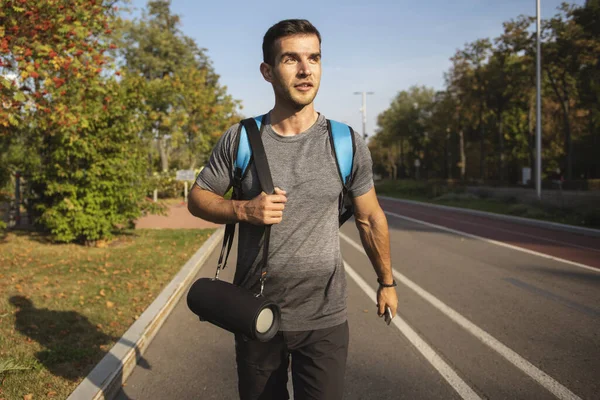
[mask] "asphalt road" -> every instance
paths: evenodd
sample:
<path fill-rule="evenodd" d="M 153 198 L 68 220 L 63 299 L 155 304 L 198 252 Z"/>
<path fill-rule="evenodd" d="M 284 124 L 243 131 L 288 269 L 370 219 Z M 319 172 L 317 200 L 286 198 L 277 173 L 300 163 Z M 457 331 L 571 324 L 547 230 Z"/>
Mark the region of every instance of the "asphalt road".
<path fill-rule="evenodd" d="M 426 207 L 381 200 L 390 226 L 392 257 L 399 293 L 399 313 L 390 327 L 375 315 L 374 294 L 377 285 L 374 273 L 361 247 L 357 230 L 350 221 L 342 228 L 340 237 L 349 285 L 348 305 L 351 341 L 346 378 L 345 399 L 600 399 L 600 238 L 587 237 Z M 207 323 L 202 323 L 188 310 L 183 297 L 144 355 L 144 359 L 122 388 L 119 399 L 236 399 L 237 385 L 232 335 Z M 218 255 L 216 251 L 198 276 L 212 276 Z M 230 268 L 221 275 L 230 280 L 233 272 Z"/>

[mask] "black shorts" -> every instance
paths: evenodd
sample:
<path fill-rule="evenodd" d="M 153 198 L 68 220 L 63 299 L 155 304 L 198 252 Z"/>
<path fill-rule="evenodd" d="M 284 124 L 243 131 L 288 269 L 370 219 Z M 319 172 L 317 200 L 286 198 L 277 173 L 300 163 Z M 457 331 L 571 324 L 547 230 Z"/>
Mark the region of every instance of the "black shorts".
<path fill-rule="evenodd" d="M 239 383 L 238 387 L 241 400 L 285 400 L 290 398 L 287 389 L 288 369 L 291 360 L 292 381 L 295 400 L 335 400 L 343 398 L 343 385 L 348 349 L 349 335 L 348 322 L 334 327 L 310 331 L 289 331 L 279 332 L 271 341 L 264 343 L 247 339 L 240 335 L 236 335 L 236 357 Z"/>

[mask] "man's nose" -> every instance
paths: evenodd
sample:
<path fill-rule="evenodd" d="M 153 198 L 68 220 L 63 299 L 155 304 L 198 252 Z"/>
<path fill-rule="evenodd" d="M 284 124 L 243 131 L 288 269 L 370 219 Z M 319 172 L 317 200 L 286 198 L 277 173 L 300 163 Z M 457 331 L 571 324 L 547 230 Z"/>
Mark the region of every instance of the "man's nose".
<path fill-rule="evenodd" d="M 306 60 L 305 60 L 300 63 L 299 75 L 308 76 L 312 75 L 312 70 L 310 65 L 308 61 Z"/>

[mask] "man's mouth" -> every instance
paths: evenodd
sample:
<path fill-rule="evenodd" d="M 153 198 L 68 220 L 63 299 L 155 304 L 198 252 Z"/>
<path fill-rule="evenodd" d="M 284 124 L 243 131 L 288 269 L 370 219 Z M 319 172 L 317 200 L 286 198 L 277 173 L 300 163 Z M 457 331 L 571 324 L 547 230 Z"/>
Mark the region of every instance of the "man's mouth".
<path fill-rule="evenodd" d="M 304 91 L 309 90 L 314 86 L 310 83 L 303 83 L 299 84 L 296 84 L 294 87 L 299 90 Z"/>

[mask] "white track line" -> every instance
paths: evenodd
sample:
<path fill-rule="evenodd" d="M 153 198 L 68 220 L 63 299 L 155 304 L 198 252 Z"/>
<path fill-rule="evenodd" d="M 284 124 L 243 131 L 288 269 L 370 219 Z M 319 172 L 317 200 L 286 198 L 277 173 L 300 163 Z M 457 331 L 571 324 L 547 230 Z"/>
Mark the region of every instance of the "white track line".
<path fill-rule="evenodd" d="M 578 248 L 584 250 L 592 251 L 600 253 L 600 249 L 594 248 L 589 247 L 563 241 L 551 239 L 546 238 L 541 236 L 523 233 L 518 231 L 495 227 L 485 225 L 480 223 L 462 220 L 456 218 L 441 216 L 438 217 L 440 218 L 464 224 L 487 228 L 497 231 L 506 232 L 510 233 L 514 235 L 537 239 L 542 241 L 564 245 L 568 247 Z M 421 211 L 411 210 L 411 212 L 419 214 L 423 214 L 427 215 L 427 212 Z"/>
<path fill-rule="evenodd" d="M 463 399 L 474 400 L 481 400 L 481 397 L 472 389 L 467 384 L 409 325 L 397 314 L 392 321 L 394 324 L 409 341 L 423 356 L 442 376 L 450 385 Z M 344 261 L 345 268 L 346 272 L 371 299 L 376 299 L 376 292 L 363 280 L 361 276 L 352 269 L 348 263 Z"/>
<path fill-rule="evenodd" d="M 600 273 L 600 269 L 583 264 L 535 251 L 494 240 L 471 234 L 461 231 L 430 223 L 391 212 L 385 211 L 385 214 L 395 217 L 431 227 L 463 236 L 483 241 L 505 247 L 515 250 L 538 256 L 575 266 L 581 268 Z"/>
<path fill-rule="evenodd" d="M 519 223 L 544 229 L 552 229 L 572 233 L 588 235 L 595 237 L 600 237 L 600 229 L 582 227 L 547 221 L 509 215 L 483 211 L 459 207 L 447 206 L 425 202 L 402 199 L 378 195 L 381 199 L 394 202 L 413 205 L 421 207 L 426 207 L 476 216 L 481 216 L 493 219 Z"/>
<path fill-rule="evenodd" d="M 405 276 L 397 271 L 393 270 L 394 277 L 401 283 L 407 286 L 459 325 L 498 353 L 561 400 L 580 400 L 582 399 L 557 381 L 536 367 L 525 359 L 453 309 L 422 288 Z M 355 242 L 349 237 L 340 232 L 340 236 L 357 250 L 366 255 L 363 247 Z"/>

